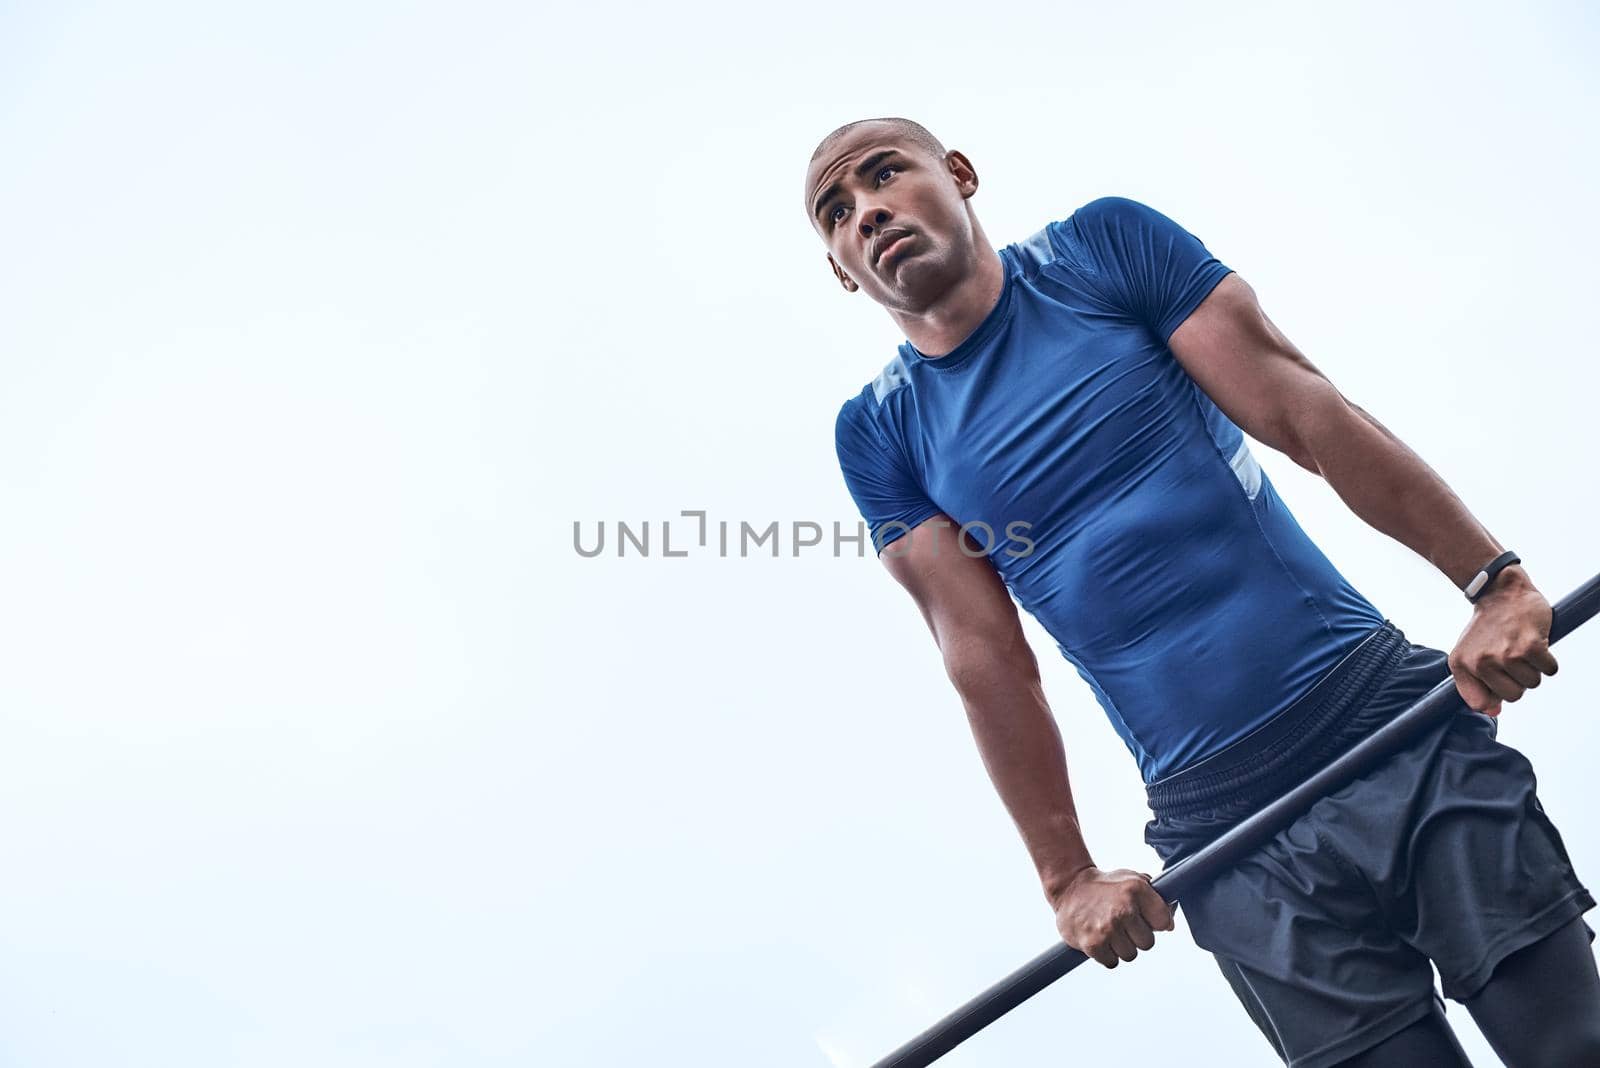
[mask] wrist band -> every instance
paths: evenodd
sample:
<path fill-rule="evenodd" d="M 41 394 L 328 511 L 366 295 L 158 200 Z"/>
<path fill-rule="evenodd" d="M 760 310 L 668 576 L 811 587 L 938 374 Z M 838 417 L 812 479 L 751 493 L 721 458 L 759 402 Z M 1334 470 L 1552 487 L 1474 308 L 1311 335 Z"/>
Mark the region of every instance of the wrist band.
<path fill-rule="evenodd" d="M 1476 603 L 1493 580 L 1504 568 L 1513 564 L 1520 564 L 1520 558 L 1513 551 L 1506 551 L 1498 556 L 1476 574 L 1464 589 L 1468 601 Z"/>

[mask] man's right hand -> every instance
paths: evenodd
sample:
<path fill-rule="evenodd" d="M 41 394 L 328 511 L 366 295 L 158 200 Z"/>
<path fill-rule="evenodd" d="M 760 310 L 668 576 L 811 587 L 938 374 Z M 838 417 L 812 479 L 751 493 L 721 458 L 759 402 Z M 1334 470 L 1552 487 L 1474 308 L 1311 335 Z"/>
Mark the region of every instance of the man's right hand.
<path fill-rule="evenodd" d="M 1110 969 L 1122 961 L 1133 961 L 1138 951 L 1153 948 L 1155 930 L 1170 931 L 1174 929 L 1172 910 L 1151 885 L 1148 876 L 1126 869 L 1107 871 L 1089 866 L 1078 873 L 1054 898 L 1056 927 L 1064 942 Z"/>

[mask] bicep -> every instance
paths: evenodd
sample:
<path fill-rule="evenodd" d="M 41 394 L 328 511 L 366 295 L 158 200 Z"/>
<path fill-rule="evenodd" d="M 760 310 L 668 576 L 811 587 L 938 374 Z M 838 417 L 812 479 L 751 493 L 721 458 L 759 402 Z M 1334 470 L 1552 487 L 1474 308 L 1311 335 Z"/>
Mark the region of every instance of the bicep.
<path fill-rule="evenodd" d="M 1304 444 L 1313 439 L 1316 423 L 1349 406 L 1337 389 L 1266 316 L 1250 286 L 1236 272 L 1224 278 L 1171 335 L 1168 344 L 1175 358 L 1218 408 L 1251 437 L 1281 451 L 1314 473 L 1317 469 Z"/>

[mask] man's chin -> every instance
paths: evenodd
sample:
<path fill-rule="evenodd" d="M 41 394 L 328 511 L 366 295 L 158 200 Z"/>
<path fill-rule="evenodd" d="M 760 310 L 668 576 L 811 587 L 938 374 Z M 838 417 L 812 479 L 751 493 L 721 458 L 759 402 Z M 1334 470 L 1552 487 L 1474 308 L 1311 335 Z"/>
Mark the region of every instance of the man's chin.
<path fill-rule="evenodd" d="M 915 253 L 908 253 L 905 257 L 896 259 L 879 271 L 878 276 L 879 283 L 886 291 L 903 297 L 915 295 L 930 288 L 937 289 L 940 275 L 937 263 Z"/>

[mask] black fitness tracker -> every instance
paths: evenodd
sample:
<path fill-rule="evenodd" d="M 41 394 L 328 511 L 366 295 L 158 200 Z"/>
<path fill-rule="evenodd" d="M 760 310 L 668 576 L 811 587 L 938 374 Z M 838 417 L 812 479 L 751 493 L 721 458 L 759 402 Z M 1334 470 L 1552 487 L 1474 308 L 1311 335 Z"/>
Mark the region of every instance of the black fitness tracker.
<path fill-rule="evenodd" d="M 1478 572 L 1463 590 L 1469 602 L 1477 602 L 1494 579 L 1505 567 L 1522 562 L 1513 551 L 1506 551 L 1498 556 Z"/>

